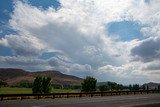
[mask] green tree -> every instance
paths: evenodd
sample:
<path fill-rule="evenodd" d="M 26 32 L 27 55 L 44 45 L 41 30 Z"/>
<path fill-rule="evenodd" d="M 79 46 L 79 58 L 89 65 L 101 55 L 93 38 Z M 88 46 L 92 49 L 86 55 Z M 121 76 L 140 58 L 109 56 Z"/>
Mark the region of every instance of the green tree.
<path fill-rule="evenodd" d="M 160 90 L 160 85 L 158 85 L 158 90 Z"/>
<path fill-rule="evenodd" d="M 117 83 L 113 82 L 109 82 L 111 81 L 107 82 L 107 83 L 110 88 L 110 90 L 116 90 Z"/>
<path fill-rule="evenodd" d="M 42 82 L 43 80 L 41 76 L 37 76 L 34 81 L 33 83 L 32 92 L 35 93 L 42 93 Z"/>
<path fill-rule="evenodd" d="M 142 85 L 143 90 L 145 90 L 145 85 Z"/>
<path fill-rule="evenodd" d="M 110 86 L 109 88 L 108 84 L 104 85 L 100 85 L 99 88 L 100 91 L 109 91 L 110 90 Z"/>
<path fill-rule="evenodd" d="M 100 91 L 104 91 L 113 90 L 118 90 L 116 91 L 121 90 L 125 89 L 123 88 L 125 87 L 121 84 L 116 84 L 118 83 L 108 81 L 108 83 L 107 81 L 105 85 L 100 85 L 99 88 Z"/>
<path fill-rule="evenodd" d="M 3 87 L 7 86 L 7 83 L 1 80 L 0 81 L 0 88 Z"/>
<path fill-rule="evenodd" d="M 97 80 L 94 78 L 90 76 L 87 76 L 86 79 L 85 78 L 82 84 L 81 83 L 82 87 L 82 91 L 87 92 L 97 91 L 96 90 L 96 86 Z"/>
<path fill-rule="evenodd" d="M 115 87 L 115 88 L 118 92 L 118 90 L 123 90 L 124 88 L 122 84 L 117 84 Z"/>
<path fill-rule="evenodd" d="M 34 81 L 32 89 L 33 94 L 34 93 L 50 93 L 51 91 L 51 78 L 49 77 L 45 77 L 37 76 L 35 80 Z"/>
<path fill-rule="evenodd" d="M 45 93 L 50 93 L 51 91 L 51 78 L 49 77 L 43 77 L 42 86 L 42 92 Z"/>
<path fill-rule="evenodd" d="M 134 84 L 133 86 L 133 90 L 139 90 L 139 84 Z"/>
<path fill-rule="evenodd" d="M 131 91 L 133 87 L 132 86 L 130 83 L 129 88 L 130 92 Z"/>
<path fill-rule="evenodd" d="M 21 81 L 18 85 L 18 87 L 28 88 L 32 88 L 33 83 L 32 83 L 28 81 Z"/>
<path fill-rule="evenodd" d="M 147 90 L 149 90 L 149 86 L 147 84 Z"/>

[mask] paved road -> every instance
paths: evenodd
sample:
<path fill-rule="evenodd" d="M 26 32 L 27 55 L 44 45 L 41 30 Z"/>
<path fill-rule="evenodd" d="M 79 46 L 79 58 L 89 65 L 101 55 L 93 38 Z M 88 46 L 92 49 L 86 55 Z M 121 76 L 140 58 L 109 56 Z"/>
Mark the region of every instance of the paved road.
<path fill-rule="evenodd" d="M 34 99 L 26 100 L 21 100 L 23 101 L 18 100 L 2 101 L 0 101 L 0 107 L 128 107 L 140 105 L 152 104 L 156 104 L 157 105 L 142 106 L 145 107 L 160 107 L 160 94 L 148 94 L 144 95 L 129 95 L 115 96 L 99 97 L 95 97 L 89 98 L 91 97 L 74 98 L 54 99 L 48 99 L 32 100 Z"/>

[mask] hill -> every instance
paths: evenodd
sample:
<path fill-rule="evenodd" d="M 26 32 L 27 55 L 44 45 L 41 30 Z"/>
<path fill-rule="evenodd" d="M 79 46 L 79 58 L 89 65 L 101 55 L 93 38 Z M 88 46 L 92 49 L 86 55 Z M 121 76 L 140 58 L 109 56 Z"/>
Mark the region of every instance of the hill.
<path fill-rule="evenodd" d="M 47 76 L 52 78 L 52 84 L 65 85 L 80 85 L 83 80 L 83 79 L 80 78 L 75 76 L 63 74 L 61 72 L 52 70 L 46 71 L 45 71 L 29 72 L 22 69 L 6 68 L 0 68 L 0 80 L 2 80 L 8 83 L 8 85 L 13 86 L 23 81 L 33 82 L 36 76 L 40 75 L 43 76 Z"/>
<path fill-rule="evenodd" d="M 151 82 L 143 84 L 145 87 L 146 89 L 148 85 L 149 89 L 158 89 L 158 87 L 160 84 L 160 83 L 156 83 Z"/>

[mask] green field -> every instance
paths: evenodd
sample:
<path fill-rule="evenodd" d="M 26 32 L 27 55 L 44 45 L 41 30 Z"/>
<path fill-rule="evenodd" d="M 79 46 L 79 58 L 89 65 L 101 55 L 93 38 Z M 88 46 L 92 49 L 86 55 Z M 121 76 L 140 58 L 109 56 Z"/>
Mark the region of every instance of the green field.
<path fill-rule="evenodd" d="M 4 88 L 0 88 L 0 94 L 28 94 L 32 93 L 32 89 L 30 88 L 14 88 L 6 87 L 2 87 Z M 52 93 L 64 93 L 75 92 L 79 92 L 77 90 L 65 89 L 52 89 Z"/>
<path fill-rule="evenodd" d="M 0 88 L 0 94 L 21 94 L 24 93 L 22 94 L 28 93 L 32 93 L 32 89 L 30 88 L 14 88 L 6 87 L 2 87 L 4 88 Z"/>

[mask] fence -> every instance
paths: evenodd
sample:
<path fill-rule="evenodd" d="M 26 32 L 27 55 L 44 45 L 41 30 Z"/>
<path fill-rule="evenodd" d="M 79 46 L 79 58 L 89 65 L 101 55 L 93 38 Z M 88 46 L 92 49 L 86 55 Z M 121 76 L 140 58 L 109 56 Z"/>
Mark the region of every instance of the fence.
<path fill-rule="evenodd" d="M 160 90 L 140 90 L 136 91 L 114 91 L 98 92 L 88 92 L 72 93 L 57 93 L 41 94 L 0 94 L 1 101 L 4 100 L 21 99 L 19 100 L 28 99 L 35 99 L 50 98 L 54 99 L 57 98 L 62 98 L 77 97 L 85 97 L 89 96 L 87 97 L 100 96 L 108 96 L 123 95 L 128 95 L 143 94 L 156 93 L 160 93 Z"/>

